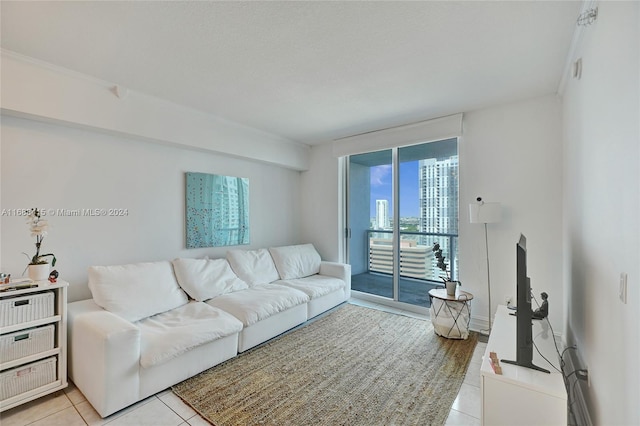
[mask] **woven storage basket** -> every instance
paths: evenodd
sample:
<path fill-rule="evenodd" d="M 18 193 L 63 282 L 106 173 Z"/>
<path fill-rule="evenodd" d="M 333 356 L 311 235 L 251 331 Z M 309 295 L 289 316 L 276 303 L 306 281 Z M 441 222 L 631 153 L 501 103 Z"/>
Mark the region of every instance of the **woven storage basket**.
<path fill-rule="evenodd" d="M 430 309 L 430 314 L 431 320 L 435 333 L 440 336 L 452 339 L 466 339 L 470 336 L 468 326 L 470 319 L 470 309 L 468 305 L 462 303 L 442 300 L 434 297 Z"/>
<path fill-rule="evenodd" d="M 54 314 L 54 293 L 50 291 L 45 292 L 30 294 L 24 296 L 12 297 L 7 298 L 0 301 L 0 327 L 8 326 L 23 323 L 53 316 Z"/>
<path fill-rule="evenodd" d="M 54 334 L 55 328 L 53 324 L 45 326 L 27 329 L 0 336 L 0 362 L 7 362 L 24 357 L 53 349 L 54 345 Z"/>
<path fill-rule="evenodd" d="M 54 356 L 39 361 L 24 365 L 5 371 L 0 374 L 0 400 L 4 400 L 20 394 L 29 391 L 56 381 L 56 368 L 57 358 Z"/>

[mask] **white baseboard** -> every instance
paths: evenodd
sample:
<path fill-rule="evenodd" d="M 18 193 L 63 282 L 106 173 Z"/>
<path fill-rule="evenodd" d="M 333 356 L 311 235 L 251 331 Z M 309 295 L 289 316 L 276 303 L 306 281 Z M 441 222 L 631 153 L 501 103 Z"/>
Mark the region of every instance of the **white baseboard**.
<path fill-rule="evenodd" d="M 489 323 L 487 318 L 485 317 L 476 317 L 472 316 L 471 319 L 470 324 L 469 326 L 470 330 L 477 332 L 486 331 L 489 329 Z"/>

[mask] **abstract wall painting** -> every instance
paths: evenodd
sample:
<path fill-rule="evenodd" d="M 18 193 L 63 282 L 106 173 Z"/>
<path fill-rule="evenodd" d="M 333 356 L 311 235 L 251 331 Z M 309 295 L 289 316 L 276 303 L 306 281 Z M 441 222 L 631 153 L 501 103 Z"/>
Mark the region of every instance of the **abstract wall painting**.
<path fill-rule="evenodd" d="M 218 247 L 249 244 L 249 178 L 187 172 L 186 177 L 186 248 Z"/>

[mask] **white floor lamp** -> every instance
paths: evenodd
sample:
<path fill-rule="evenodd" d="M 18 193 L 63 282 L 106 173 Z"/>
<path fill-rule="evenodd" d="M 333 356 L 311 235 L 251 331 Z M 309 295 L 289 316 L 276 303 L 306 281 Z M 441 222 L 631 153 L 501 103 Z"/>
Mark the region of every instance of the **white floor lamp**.
<path fill-rule="evenodd" d="M 488 298 L 489 326 L 488 333 L 490 334 L 492 325 L 491 322 L 491 294 L 489 256 L 487 225 L 489 223 L 496 223 L 501 221 L 501 204 L 497 202 L 484 202 L 481 197 L 477 197 L 476 202 L 469 205 L 470 217 L 470 223 L 484 223 L 486 256 L 487 274 Z"/>

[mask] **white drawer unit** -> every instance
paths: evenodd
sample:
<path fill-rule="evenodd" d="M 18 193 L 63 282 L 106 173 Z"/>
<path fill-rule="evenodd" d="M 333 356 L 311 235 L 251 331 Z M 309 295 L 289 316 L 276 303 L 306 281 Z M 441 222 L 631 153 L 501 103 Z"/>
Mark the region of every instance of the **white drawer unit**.
<path fill-rule="evenodd" d="M 37 282 L 30 288 L 13 289 L 10 285 L 0 285 L 0 412 L 67 387 L 67 359 L 66 336 L 67 330 L 66 319 L 68 282 L 59 280 L 55 284 L 47 281 Z"/>

